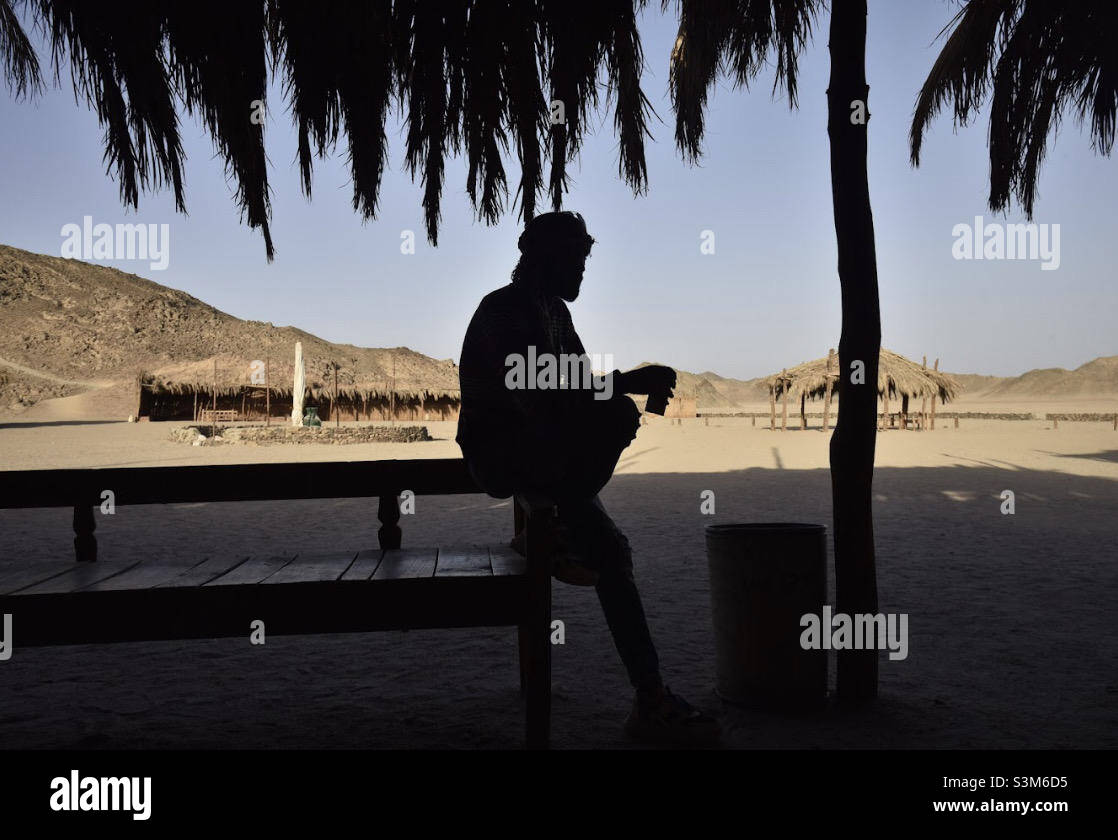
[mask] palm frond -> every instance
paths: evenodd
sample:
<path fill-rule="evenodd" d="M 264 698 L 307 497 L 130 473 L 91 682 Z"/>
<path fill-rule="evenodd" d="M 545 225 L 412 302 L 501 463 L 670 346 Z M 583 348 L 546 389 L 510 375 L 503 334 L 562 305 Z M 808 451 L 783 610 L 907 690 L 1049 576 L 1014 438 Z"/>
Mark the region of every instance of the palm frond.
<path fill-rule="evenodd" d="M 166 38 L 169 74 L 188 113 L 199 116 L 236 187 L 235 200 L 250 228 L 259 228 L 263 234 L 268 261 L 275 255 L 269 225 L 271 213 L 263 123 L 252 121 L 252 102 L 266 102 L 268 76 L 268 46 L 265 3 L 229 3 L 222 0 L 195 0 L 190 4 L 166 4 L 162 27 Z M 221 20 L 221 26 L 213 26 L 214 20 Z"/>
<path fill-rule="evenodd" d="M 333 154 L 343 137 L 352 180 L 354 209 L 364 220 L 375 219 L 388 149 L 385 121 L 395 100 L 405 125 L 404 164 L 420 183 L 427 239 L 437 246 L 447 155 L 464 153 L 467 169 L 466 190 L 480 220 L 495 224 L 507 208 L 508 178 L 505 159 L 512 143 L 521 168 L 515 199 L 523 219 L 531 219 L 543 189 L 543 148 L 550 145 L 549 193 L 557 210 L 569 186 L 568 163 L 576 160 L 602 87 L 616 102 L 613 121 L 620 140 L 619 172 L 638 195 L 647 185 L 644 142 L 652 109 L 639 84 L 643 60 L 635 16 L 646 0 L 602 0 L 573 9 L 567 0 L 445 0 L 375 0 L 313 4 L 300 0 L 198 0 L 189 4 L 147 0 L 126 0 L 104 5 L 77 0 L 23 0 L 49 39 L 56 83 L 67 64 L 76 98 L 90 103 L 104 129 L 105 161 L 126 205 L 138 206 L 139 192 L 170 185 L 179 211 L 186 211 L 179 111 L 198 117 L 223 161 L 244 221 L 263 232 L 268 260 L 274 252 L 270 231 L 271 210 L 264 122 L 251 118 L 265 101 L 270 79 L 277 76 L 296 131 L 301 190 L 311 197 L 315 159 Z M 13 9 L 21 0 L 0 0 L 0 55 L 10 87 L 17 93 L 34 92 L 39 82 L 38 60 Z M 566 103 L 566 124 L 549 126 L 546 113 L 552 98 Z"/>
<path fill-rule="evenodd" d="M 1039 0 L 970 0 L 941 33 L 951 31 L 917 98 L 910 135 L 911 164 L 919 166 L 922 143 L 930 122 L 949 101 L 953 104 L 955 125 L 966 125 L 990 97 L 989 151 L 991 160 L 989 206 L 996 211 L 1004 210 L 1014 198 L 1032 218 L 1040 169 L 1050 137 L 1056 134 L 1065 110 L 1074 110 L 1081 124 L 1088 122 L 1093 149 L 1108 156 L 1113 148 L 1118 100 L 1118 69 L 1113 40 L 1118 27 L 1118 10 L 1110 0 L 1084 0 L 1070 5 Z"/>
<path fill-rule="evenodd" d="M 505 10 L 499 3 L 481 3 L 471 8 L 466 31 L 466 48 L 463 134 L 468 166 L 467 192 L 479 217 L 487 223 L 495 223 L 503 212 L 508 185 L 501 154 L 509 149 L 505 117 L 508 105 L 502 43 L 495 45 L 492 33 L 501 29 Z M 479 179 L 481 184 L 480 199 L 478 192 Z"/>
<path fill-rule="evenodd" d="M 671 54 L 669 83 L 676 120 L 676 143 L 681 153 L 693 163 L 700 158 L 705 127 L 704 117 L 710 92 L 720 74 L 730 76 L 736 85 L 747 87 L 766 65 L 771 51 L 775 55 L 776 65 L 773 92 L 774 97 L 782 88 L 787 92 L 790 107 L 796 107 L 798 91 L 798 58 L 811 35 L 813 22 L 822 2 L 817 0 L 679 0 L 679 31 Z"/>
<path fill-rule="evenodd" d="M 647 113 L 656 113 L 640 87 L 640 76 L 644 61 L 639 35 L 636 26 L 636 11 L 631 4 L 617 1 L 611 13 L 615 16 L 606 29 L 612 34 L 612 39 L 606 45 L 606 60 L 611 95 L 616 95 L 614 126 L 620 140 L 618 168 L 619 174 L 637 194 L 647 191 L 647 167 L 644 152 L 644 136 L 652 137 L 647 124 Z"/>
<path fill-rule="evenodd" d="M 158 189 L 169 183 L 174 191 L 176 206 L 181 212 L 185 207 L 182 176 L 183 152 L 179 135 L 173 85 L 162 48 L 164 21 L 154 5 L 130 1 L 102 8 L 72 0 L 40 0 L 39 8 L 47 23 L 56 80 L 60 75 L 63 56 L 68 56 L 75 97 L 82 96 L 95 112 L 104 130 L 106 171 L 117 178 L 122 202 L 137 208 L 140 189 Z"/>
<path fill-rule="evenodd" d="M 30 95 L 34 96 L 42 90 L 42 83 L 38 58 L 29 40 L 23 31 L 11 0 L 0 0 L 0 62 L 11 93 L 18 99 Z M 16 4 L 23 5 L 20 0 L 16 0 Z"/>

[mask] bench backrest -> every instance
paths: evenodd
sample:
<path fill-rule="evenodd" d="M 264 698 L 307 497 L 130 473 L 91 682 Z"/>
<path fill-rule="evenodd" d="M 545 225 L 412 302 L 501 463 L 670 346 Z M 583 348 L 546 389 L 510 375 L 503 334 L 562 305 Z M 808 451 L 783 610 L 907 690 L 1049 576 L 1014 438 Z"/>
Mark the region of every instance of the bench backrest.
<path fill-rule="evenodd" d="M 399 548 L 401 541 L 399 495 L 406 490 L 418 496 L 481 493 L 461 458 L 363 461 L 38 470 L 0 471 L 0 508 L 74 507 L 75 552 L 79 561 L 96 559 L 94 510 L 110 497 L 114 505 L 378 497 L 379 543 L 385 549 Z M 522 526 L 522 512 L 513 504 L 517 532 Z"/>
<path fill-rule="evenodd" d="M 462 458 L 290 463 L 0 471 L 0 508 L 62 507 L 101 504 L 103 490 L 112 491 L 116 505 L 168 503 L 398 496 L 404 489 L 419 495 L 482 493 L 470 475 Z"/>

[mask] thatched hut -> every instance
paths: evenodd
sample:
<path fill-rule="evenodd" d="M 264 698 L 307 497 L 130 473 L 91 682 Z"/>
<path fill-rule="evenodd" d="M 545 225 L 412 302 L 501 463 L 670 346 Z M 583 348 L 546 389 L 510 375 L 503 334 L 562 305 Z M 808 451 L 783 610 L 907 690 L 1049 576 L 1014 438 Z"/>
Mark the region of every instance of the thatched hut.
<path fill-rule="evenodd" d="M 232 411 L 240 420 L 286 419 L 292 411 L 294 370 L 293 362 L 268 359 L 266 363 L 230 356 L 219 356 L 165 367 L 153 372 L 144 372 L 138 378 L 138 416 L 158 420 L 199 420 L 207 410 Z M 321 419 L 366 420 L 456 420 L 459 412 L 460 392 L 441 383 L 425 383 L 374 377 L 371 373 L 339 366 L 336 372 L 329 366 L 307 364 L 304 406 L 315 406 Z"/>
<path fill-rule="evenodd" d="M 903 429 L 908 427 L 909 399 L 920 398 L 922 402 L 919 427 L 923 428 L 929 420 L 933 429 L 936 400 L 946 403 L 957 396 L 962 388 L 957 381 L 938 370 L 938 359 L 930 370 L 925 363 L 918 364 L 883 347 L 880 351 L 877 387 L 878 397 L 882 400 L 881 425 L 891 424 L 892 418 L 889 409 L 890 399 L 901 399 L 900 421 Z M 828 429 L 831 403 L 838 392 L 839 371 L 837 353 L 832 349 L 826 357 L 803 363 L 775 374 L 767 379 L 770 397 L 770 427 L 776 429 L 776 400 L 780 397 L 782 404 L 782 430 L 787 427 L 787 403 L 789 398 L 800 398 L 801 428 L 806 428 L 805 404 L 807 399 L 824 398 L 824 430 Z M 931 415 L 926 417 L 927 401 L 931 400 Z"/>

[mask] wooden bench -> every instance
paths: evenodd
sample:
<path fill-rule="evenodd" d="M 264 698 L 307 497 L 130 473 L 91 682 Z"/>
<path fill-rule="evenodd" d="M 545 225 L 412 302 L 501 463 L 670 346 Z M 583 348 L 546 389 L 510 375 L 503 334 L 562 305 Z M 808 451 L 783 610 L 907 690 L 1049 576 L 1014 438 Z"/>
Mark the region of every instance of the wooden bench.
<path fill-rule="evenodd" d="M 0 508 L 72 507 L 77 561 L 0 565 L 0 614 L 12 614 L 14 647 L 249 636 L 253 620 L 264 620 L 266 635 L 362 632 L 378 630 L 515 625 L 518 629 L 521 691 L 526 701 L 527 745 L 534 749 L 548 746 L 550 702 L 551 542 L 554 531 L 554 509 L 513 504 L 516 531 L 527 528 L 527 559 L 501 545 L 402 549 L 398 496 L 406 489 L 418 496 L 481 493 L 460 458 L 345 462 L 13 471 L 0 472 Z M 186 564 L 151 558 L 136 563 L 97 561 L 94 519 L 105 489 L 113 491 L 115 505 L 366 497 L 378 497 L 379 546 L 327 553 L 210 557 Z"/>
<path fill-rule="evenodd" d="M 240 419 L 239 412 L 234 409 L 224 409 L 220 410 L 210 409 L 201 409 L 197 422 L 209 423 L 220 422 L 232 422 Z"/>

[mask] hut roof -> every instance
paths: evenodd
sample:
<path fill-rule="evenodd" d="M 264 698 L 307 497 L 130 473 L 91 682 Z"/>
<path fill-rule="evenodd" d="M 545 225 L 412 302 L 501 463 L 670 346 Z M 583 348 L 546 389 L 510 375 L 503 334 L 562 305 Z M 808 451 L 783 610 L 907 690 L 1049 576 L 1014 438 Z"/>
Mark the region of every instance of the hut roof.
<path fill-rule="evenodd" d="M 155 392 L 184 393 L 195 391 L 211 392 L 215 381 L 215 358 L 217 363 L 216 388 L 218 395 L 238 394 L 245 389 L 257 388 L 263 391 L 265 385 L 253 382 L 253 360 L 231 356 L 219 356 L 206 359 L 163 366 L 156 371 L 141 373 L 141 382 Z M 440 377 L 440 381 L 415 381 L 398 377 L 393 390 L 391 379 L 342 365 L 338 371 L 338 396 L 343 399 L 374 399 L 391 395 L 404 398 L 458 398 L 461 391 L 456 387 L 452 387 L 448 377 Z M 308 360 L 305 364 L 307 391 L 313 399 L 329 399 L 334 393 L 334 372 L 315 360 Z M 272 394 L 289 397 L 293 392 L 294 362 L 272 360 L 268 366 L 268 389 Z"/>
<path fill-rule="evenodd" d="M 944 403 L 956 397 L 961 390 L 960 384 L 950 376 L 941 372 L 925 368 L 898 354 L 883 348 L 880 353 L 877 390 L 879 396 L 885 395 L 887 388 L 890 397 L 908 396 L 912 398 L 937 396 Z M 822 397 L 829 387 L 833 395 L 837 390 L 839 373 L 838 358 L 835 353 L 828 372 L 828 356 L 807 362 L 768 377 L 767 383 L 775 395 L 779 397 L 787 390 L 790 396 L 798 396 L 804 393 L 811 399 Z"/>

